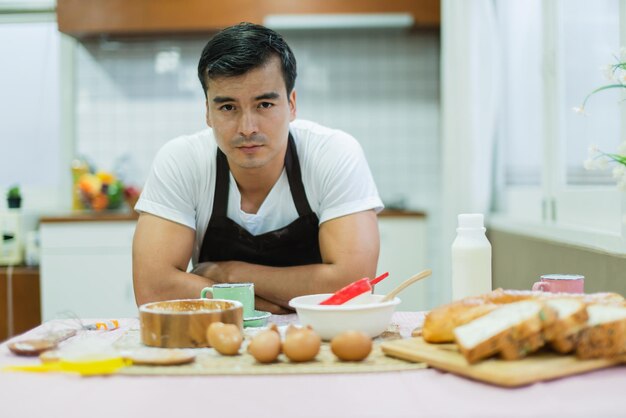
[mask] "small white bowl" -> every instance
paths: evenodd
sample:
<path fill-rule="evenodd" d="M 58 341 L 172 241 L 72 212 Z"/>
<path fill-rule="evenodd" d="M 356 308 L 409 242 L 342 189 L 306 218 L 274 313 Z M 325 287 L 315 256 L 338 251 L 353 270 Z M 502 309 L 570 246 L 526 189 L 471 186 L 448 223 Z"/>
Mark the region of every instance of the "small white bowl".
<path fill-rule="evenodd" d="M 290 306 L 296 309 L 300 322 L 304 326 L 310 325 L 324 340 L 329 340 L 339 333 L 350 330 L 361 331 L 373 338 L 379 335 L 387 329 L 396 307 L 402 301 L 397 297 L 387 302 L 380 302 L 384 295 L 369 294 L 360 296 L 354 301 L 350 301 L 342 305 L 318 305 L 332 294 L 313 294 L 294 298 L 289 302 Z"/>

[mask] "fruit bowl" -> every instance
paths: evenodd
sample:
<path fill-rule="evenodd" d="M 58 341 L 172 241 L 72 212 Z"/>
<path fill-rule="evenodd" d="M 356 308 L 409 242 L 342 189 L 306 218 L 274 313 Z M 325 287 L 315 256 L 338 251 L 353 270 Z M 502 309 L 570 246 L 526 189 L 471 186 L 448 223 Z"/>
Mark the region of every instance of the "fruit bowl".
<path fill-rule="evenodd" d="M 132 186 L 125 186 L 114 174 L 107 172 L 101 171 L 94 174 L 89 172 L 81 174 L 75 178 L 74 192 L 75 200 L 75 209 L 83 209 L 95 211 L 116 210 L 122 207 L 125 201 L 132 210 L 137 201 L 140 193 L 138 189 Z"/>

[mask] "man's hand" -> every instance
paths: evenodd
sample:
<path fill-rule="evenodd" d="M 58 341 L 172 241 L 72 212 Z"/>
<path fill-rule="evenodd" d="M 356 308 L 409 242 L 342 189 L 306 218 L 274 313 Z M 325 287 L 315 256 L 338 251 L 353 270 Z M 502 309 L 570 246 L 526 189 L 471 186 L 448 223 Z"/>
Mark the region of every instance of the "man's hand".
<path fill-rule="evenodd" d="M 223 263 L 206 262 L 202 262 L 204 263 L 199 263 L 194 267 L 190 273 L 207 278 L 217 283 L 223 283 L 227 282 L 228 277 L 226 271 L 221 265 Z"/>
<path fill-rule="evenodd" d="M 256 295 L 276 305 L 288 308 L 288 302 L 294 297 L 308 294 L 323 293 L 332 293 L 353 281 L 366 277 L 374 277 L 378 260 L 379 248 L 379 240 L 377 218 L 373 209 L 327 221 L 320 226 L 319 237 L 320 247 L 323 263 L 289 267 L 274 267 L 258 265 L 239 261 L 231 261 L 207 263 L 205 276 L 218 282 L 230 283 L 239 282 L 254 282 Z"/>
<path fill-rule="evenodd" d="M 268 301 L 258 296 L 255 296 L 255 310 L 269 312 L 273 314 L 290 314 L 295 312 L 289 310 L 278 305 Z"/>
<path fill-rule="evenodd" d="M 196 265 L 191 272 L 192 273 L 209 279 L 216 283 L 228 283 L 228 273 L 232 268 L 236 268 L 237 262 L 204 262 Z M 288 314 L 293 312 L 258 296 L 255 296 L 255 310 L 270 312 L 274 314 Z"/>

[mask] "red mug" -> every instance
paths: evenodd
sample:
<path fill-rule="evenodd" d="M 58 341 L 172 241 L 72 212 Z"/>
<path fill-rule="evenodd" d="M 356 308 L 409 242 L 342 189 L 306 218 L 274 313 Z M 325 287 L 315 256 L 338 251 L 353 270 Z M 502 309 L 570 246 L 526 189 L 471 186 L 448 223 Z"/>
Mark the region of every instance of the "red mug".
<path fill-rule="evenodd" d="M 533 284 L 532 289 L 534 291 L 542 291 L 554 293 L 584 293 L 584 276 L 571 274 L 549 274 L 540 276 L 540 281 Z"/>

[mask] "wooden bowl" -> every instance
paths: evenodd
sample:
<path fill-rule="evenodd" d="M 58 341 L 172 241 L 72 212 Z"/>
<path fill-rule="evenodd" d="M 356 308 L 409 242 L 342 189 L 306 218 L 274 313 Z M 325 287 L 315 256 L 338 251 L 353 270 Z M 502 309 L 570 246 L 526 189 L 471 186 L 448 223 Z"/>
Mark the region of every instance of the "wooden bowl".
<path fill-rule="evenodd" d="M 220 299 L 183 299 L 148 303 L 140 306 L 139 311 L 142 344 L 155 347 L 178 348 L 192 348 L 209 346 L 207 339 L 207 329 L 212 322 L 220 322 L 234 324 L 242 329 L 243 323 L 243 307 L 240 302 Z"/>

